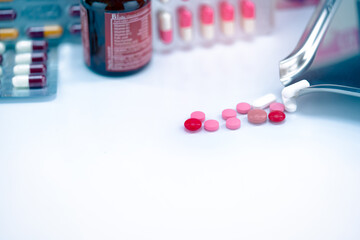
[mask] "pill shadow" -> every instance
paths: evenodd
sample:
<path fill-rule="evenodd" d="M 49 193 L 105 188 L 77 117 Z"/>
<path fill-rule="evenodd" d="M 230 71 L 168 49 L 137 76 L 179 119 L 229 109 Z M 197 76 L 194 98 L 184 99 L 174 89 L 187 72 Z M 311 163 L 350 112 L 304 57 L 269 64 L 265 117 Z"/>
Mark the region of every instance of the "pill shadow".
<path fill-rule="evenodd" d="M 301 96 L 297 99 L 298 103 L 298 113 L 300 114 L 318 117 L 323 117 L 341 120 L 353 121 L 359 123 L 360 123 L 360 98 L 352 96 L 334 93 L 318 92 L 320 93 L 311 93 Z"/>

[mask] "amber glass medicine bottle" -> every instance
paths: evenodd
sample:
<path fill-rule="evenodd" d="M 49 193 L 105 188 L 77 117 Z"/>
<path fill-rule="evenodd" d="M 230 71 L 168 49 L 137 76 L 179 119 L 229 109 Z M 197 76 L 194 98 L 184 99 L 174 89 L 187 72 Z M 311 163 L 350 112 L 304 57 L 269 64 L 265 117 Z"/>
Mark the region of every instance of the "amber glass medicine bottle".
<path fill-rule="evenodd" d="M 150 62 L 152 54 L 152 40 L 151 17 L 151 0 L 81 0 L 82 42 L 83 40 L 85 63 L 95 72 L 104 75 L 123 76 L 135 73 L 141 70 Z"/>

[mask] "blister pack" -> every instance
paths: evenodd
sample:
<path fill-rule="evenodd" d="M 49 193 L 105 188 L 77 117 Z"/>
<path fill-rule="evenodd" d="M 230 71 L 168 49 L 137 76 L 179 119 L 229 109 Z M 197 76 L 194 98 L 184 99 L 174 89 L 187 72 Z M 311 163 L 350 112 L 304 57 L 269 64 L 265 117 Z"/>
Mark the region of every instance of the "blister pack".
<path fill-rule="evenodd" d="M 210 46 L 217 43 L 231 43 L 238 40 L 250 39 L 258 35 L 270 33 L 274 25 L 274 14 L 275 2 L 272 0 L 195 0 L 153 0 L 153 9 L 154 49 L 165 52 L 176 49 L 186 49 L 201 45 L 206 46 Z"/>
<path fill-rule="evenodd" d="M 0 98 L 30 98 L 43 97 L 55 95 L 57 91 L 58 65 L 57 48 L 48 48 L 48 43 L 45 41 L 20 41 L 13 45 L 6 46 L 4 43 L 0 42 Z"/>
<path fill-rule="evenodd" d="M 16 41 L 26 39 L 47 39 L 50 45 L 55 45 L 63 41 L 73 41 L 80 42 L 81 29 L 79 0 L 25 0 L 0 0 L 0 41 L 5 41 L 9 44 L 14 44 Z"/>

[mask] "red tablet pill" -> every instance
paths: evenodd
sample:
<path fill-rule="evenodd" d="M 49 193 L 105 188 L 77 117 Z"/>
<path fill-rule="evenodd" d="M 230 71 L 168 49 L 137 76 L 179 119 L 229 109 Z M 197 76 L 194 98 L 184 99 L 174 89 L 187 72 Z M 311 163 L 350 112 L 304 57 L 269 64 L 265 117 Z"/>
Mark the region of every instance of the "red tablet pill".
<path fill-rule="evenodd" d="M 285 113 L 281 111 L 272 111 L 269 115 L 269 117 L 268 115 L 270 121 L 276 123 L 278 123 L 284 121 L 286 117 Z"/>
<path fill-rule="evenodd" d="M 199 119 L 193 118 L 189 118 L 191 119 L 186 120 L 184 124 L 184 127 L 188 130 L 193 132 L 198 130 L 202 127 L 202 123 Z"/>

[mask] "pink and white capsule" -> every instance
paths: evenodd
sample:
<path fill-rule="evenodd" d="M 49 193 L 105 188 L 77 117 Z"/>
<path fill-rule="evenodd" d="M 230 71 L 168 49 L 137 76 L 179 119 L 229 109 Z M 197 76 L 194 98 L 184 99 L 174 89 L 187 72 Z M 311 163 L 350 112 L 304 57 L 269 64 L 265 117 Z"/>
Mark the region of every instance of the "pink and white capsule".
<path fill-rule="evenodd" d="M 15 88 L 42 88 L 46 86 L 46 77 L 43 75 L 38 75 L 34 76 L 28 75 L 19 75 L 21 76 L 16 76 L 12 78 L 12 83 Z"/>
<path fill-rule="evenodd" d="M 220 5 L 221 26 L 221 28 L 223 33 L 226 37 L 230 37 L 234 36 L 235 32 L 235 25 L 234 20 L 235 18 L 234 9 L 233 5 L 226 1 L 223 1 Z"/>
<path fill-rule="evenodd" d="M 214 20 L 214 11 L 212 7 L 208 5 L 202 5 L 200 8 L 200 13 L 201 27 L 201 31 L 203 38 L 207 40 L 211 40 L 213 39 L 215 35 Z"/>
<path fill-rule="evenodd" d="M 159 33 L 161 41 L 166 44 L 170 44 L 173 40 L 173 34 L 172 17 L 170 13 L 168 12 L 163 11 L 158 14 L 159 29 Z"/>
<path fill-rule="evenodd" d="M 40 74 L 45 75 L 46 73 L 46 65 L 42 64 L 22 64 L 20 65 L 16 65 L 13 69 L 14 76 L 15 75 L 26 75 L 35 74 L 39 75 Z"/>
<path fill-rule="evenodd" d="M 256 8 L 254 3 L 250 0 L 242 0 L 240 5 L 241 16 L 242 14 L 241 23 L 243 31 L 247 34 L 253 34 L 255 31 L 256 26 L 255 25 L 255 19 L 256 17 L 255 12 Z"/>
<path fill-rule="evenodd" d="M 15 57 L 15 63 L 18 64 L 23 64 L 40 63 L 45 63 L 47 60 L 47 54 L 44 52 L 33 52 L 35 53 L 31 53 L 17 54 Z"/>
<path fill-rule="evenodd" d="M 188 8 L 184 7 L 180 7 L 178 11 L 179 21 L 180 31 L 180 35 L 181 39 L 185 42 L 189 42 L 192 41 L 193 37 L 192 28 L 192 13 Z"/>

